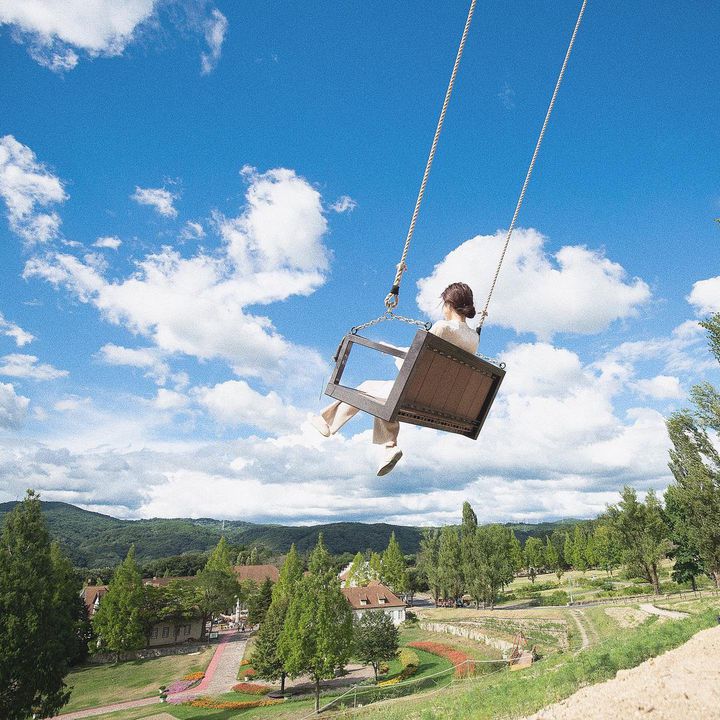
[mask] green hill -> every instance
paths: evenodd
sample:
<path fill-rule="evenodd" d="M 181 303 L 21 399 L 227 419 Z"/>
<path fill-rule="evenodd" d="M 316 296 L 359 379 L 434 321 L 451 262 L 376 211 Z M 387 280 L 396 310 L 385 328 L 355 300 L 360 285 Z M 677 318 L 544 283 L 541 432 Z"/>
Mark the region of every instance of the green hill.
<path fill-rule="evenodd" d="M 374 523 L 343 522 L 309 526 L 287 526 L 268 524 L 255 524 L 243 521 L 221 521 L 207 518 L 197 519 L 174 519 L 122 520 L 60 502 L 43 502 L 42 507 L 52 535 L 60 544 L 76 566 L 88 568 L 113 567 L 123 559 L 131 544 L 135 545 L 137 559 L 142 562 L 189 552 L 205 552 L 215 546 L 222 535 L 233 545 L 243 546 L 262 545 L 279 554 L 285 553 L 294 542 L 300 552 L 306 552 L 316 545 L 318 534 L 322 532 L 326 544 L 332 554 L 370 550 L 384 551 L 393 530 L 405 554 L 418 552 L 423 528 Z M 523 542 L 528 535 L 546 535 L 568 521 L 535 525 L 510 525 Z M 0 519 L 15 506 L 16 502 L 0 503 Z"/>

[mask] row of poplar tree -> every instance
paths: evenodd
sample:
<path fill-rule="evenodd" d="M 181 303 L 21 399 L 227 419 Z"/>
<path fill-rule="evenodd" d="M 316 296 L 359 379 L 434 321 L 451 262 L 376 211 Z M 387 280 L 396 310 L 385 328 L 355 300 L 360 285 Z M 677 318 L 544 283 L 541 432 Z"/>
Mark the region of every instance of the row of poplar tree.
<path fill-rule="evenodd" d="M 307 572 L 303 572 L 303 563 L 293 544 L 282 566 L 278 581 L 273 587 L 271 603 L 260 626 L 253 649 L 252 664 L 258 676 L 281 683 L 281 692 L 285 692 L 285 679 L 307 676 L 312 680 L 315 690 L 315 710 L 319 710 L 321 681 L 335 677 L 351 657 L 372 665 L 377 676 L 379 662 L 393 658 L 397 654 L 399 639 L 397 629 L 388 615 L 381 611 L 369 612 L 354 620 L 351 607 L 341 590 L 335 564 L 320 535 L 317 544 L 309 556 Z"/>

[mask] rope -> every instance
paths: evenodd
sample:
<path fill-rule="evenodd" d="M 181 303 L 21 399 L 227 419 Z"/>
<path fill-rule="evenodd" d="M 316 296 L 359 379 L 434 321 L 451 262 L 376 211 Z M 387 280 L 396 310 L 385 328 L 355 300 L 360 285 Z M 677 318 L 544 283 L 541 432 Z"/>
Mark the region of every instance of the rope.
<path fill-rule="evenodd" d="M 539 152 L 567 66 L 586 7 L 588 0 L 583 0 L 581 7 L 565 56 L 549 105 L 528 169 L 512 219 L 485 305 L 482 311 L 478 331 L 480 331 L 488 314 L 487 312 L 509 244 L 533 171 Z"/>
<path fill-rule="evenodd" d="M 401 257 L 390 293 L 385 297 L 385 305 L 388 311 L 397 307 L 399 300 L 399 290 L 403 275 L 407 268 L 406 261 L 420 208 L 442 128 L 452 92 L 474 12 L 477 0 L 471 0 L 470 6 L 448 86 L 435 132 L 422 180 Z"/>

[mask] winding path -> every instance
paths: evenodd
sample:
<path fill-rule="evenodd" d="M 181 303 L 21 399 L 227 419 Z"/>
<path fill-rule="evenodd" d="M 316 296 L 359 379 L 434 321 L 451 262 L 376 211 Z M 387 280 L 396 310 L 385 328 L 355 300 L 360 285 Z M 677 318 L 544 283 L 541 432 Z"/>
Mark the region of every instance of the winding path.
<path fill-rule="evenodd" d="M 644 603 L 639 606 L 642 611 L 648 614 L 656 615 L 662 617 L 677 619 L 682 619 L 688 617 L 690 614 L 679 611 L 668 610 L 656 607 L 656 606 L 650 603 Z"/>

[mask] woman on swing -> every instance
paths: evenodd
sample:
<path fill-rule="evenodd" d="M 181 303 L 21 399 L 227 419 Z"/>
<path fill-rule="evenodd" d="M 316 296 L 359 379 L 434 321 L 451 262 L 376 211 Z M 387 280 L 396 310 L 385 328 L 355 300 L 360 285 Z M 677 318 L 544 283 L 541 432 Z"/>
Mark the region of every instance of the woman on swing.
<path fill-rule="evenodd" d="M 477 332 L 468 326 L 466 320 L 476 316 L 471 287 L 463 283 L 452 283 L 441 294 L 443 305 L 443 320 L 437 322 L 431 327 L 430 332 L 473 354 L 477 351 L 479 339 Z M 376 475 L 383 476 L 391 472 L 403 454 L 397 443 L 399 428 L 399 421 L 389 422 L 374 417 L 373 444 L 384 445 L 384 456 Z M 335 401 L 326 407 L 320 414 L 311 418 L 311 423 L 325 438 L 335 433 L 358 412 L 357 408 L 340 401 Z M 393 383 L 389 381 L 365 381 L 359 385 L 357 389 L 378 397 L 387 398 Z"/>

